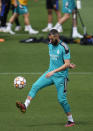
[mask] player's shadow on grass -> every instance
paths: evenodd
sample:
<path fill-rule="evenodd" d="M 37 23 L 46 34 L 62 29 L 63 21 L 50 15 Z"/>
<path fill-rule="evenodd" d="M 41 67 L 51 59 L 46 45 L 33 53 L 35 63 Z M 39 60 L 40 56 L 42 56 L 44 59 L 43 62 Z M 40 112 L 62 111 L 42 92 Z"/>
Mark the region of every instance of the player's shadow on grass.
<path fill-rule="evenodd" d="M 54 122 L 56 123 L 52 123 L 48 122 L 50 123 L 36 123 L 38 124 L 34 123 L 36 124 L 27 125 L 27 126 L 32 127 L 38 127 L 43 126 L 41 127 L 46 126 L 64 126 L 66 124 L 64 123 L 60 122 L 62 123 L 58 123 Z"/>
<path fill-rule="evenodd" d="M 51 122 L 47 123 L 37 123 L 29 125 L 26 126 L 31 127 L 38 127 L 42 126 L 40 127 L 49 126 L 60 126 L 58 127 L 63 126 L 61 127 L 65 126 L 66 123 L 61 123 L 63 122 L 58 123 L 56 122 L 50 123 Z M 85 126 L 89 125 L 93 125 L 93 123 L 90 121 L 76 121 L 75 123 L 75 127 L 78 127 L 84 125 L 84 126 L 87 125 Z"/>

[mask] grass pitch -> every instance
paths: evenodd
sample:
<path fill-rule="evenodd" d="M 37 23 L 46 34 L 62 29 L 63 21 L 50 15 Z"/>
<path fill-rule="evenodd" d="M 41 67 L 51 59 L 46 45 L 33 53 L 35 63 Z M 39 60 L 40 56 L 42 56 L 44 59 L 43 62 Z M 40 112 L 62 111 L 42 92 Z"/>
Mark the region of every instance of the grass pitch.
<path fill-rule="evenodd" d="M 65 128 L 64 126 L 67 120 L 62 108 L 57 101 L 57 95 L 55 86 L 51 86 L 44 89 L 39 92 L 36 97 L 32 102 L 30 106 L 25 114 L 23 114 L 17 110 L 15 104 L 17 100 L 24 101 L 32 85 L 48 67 L 49 63 L 48 49 L 47 44 L 40 43 L 30 44 L 23 44 L 19 42 L 22 39 L 30 37 L 30 35 L 22 31 L 14 36 L 7 34 L 1 34 L 0 32 L 0 37 L 5 38 L 5 42 L 0 44 L 0 131 L 29 131 L 27 130 L 34 131 L 63 131 L 61 130 L 68 131 L 93 131 L 93 112 L 92 114 L 93 106 L 92 102 L 93 96 L 93 58 L 93 46 L 83 46 L 76 44 L 70 44 L 71 56 L 71 61 L 77 65 L 77 68 L 74 70 L 70 70 L 70 80 L 68 83 L 68 100 L 71 106 L 72 111 L 76 124 L 74 127 L 69 128 Z M 42 34 L 41 29 L 47 25 L 47 13 L 45 9 L 45 1 L 41 0 L 36 3 L 29 1 L 29 11 L 31 11 L 31 15 L 30 19 L 33 27 L 34 28 L 40 31 L 40 34 L 35 37 L 38 37 L 42 36 L 47 37 L 47 33 Z M 80 12 L 87 27 L 87 31 L 91 34 L 93 34 L 92 26 L 93 24 L 93 19 L 91 16 L 93 2 L 86 0 L 82 0 L 82 9 Z M 21 75 L 25 77 L 27 81 L 27 84 L 25 88 L 21 90 L 14 88 L 13 83 L 14 77 Z M 63 26 L 64 34 L 69 35 L 70 33 L 70 29 L 71 19 Z M 79 21 L 79 30 L 82 34 L 82 29 Z M 20 16 L 21 25 L 23 26 L 23 18 Z M 56 22 L 56 17 L 54 13 L 54 25 Z M 85 6 L 87 2 L 87 7 Z M 37 17 L 39 13 L 39 18 Z"/>

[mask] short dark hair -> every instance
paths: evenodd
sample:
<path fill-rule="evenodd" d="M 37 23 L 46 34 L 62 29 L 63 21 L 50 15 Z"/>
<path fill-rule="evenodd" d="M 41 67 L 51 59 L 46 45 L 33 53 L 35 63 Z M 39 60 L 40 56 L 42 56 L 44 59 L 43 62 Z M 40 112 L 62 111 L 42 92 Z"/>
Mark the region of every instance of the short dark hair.
<path fill-rule="evenodd" d="M 50 29 L 49 35 L 55 35 L 53 36 L 58 35 L 59 35 L 58 31 L 56 29 L 52 29 L 51 31 Z"/>

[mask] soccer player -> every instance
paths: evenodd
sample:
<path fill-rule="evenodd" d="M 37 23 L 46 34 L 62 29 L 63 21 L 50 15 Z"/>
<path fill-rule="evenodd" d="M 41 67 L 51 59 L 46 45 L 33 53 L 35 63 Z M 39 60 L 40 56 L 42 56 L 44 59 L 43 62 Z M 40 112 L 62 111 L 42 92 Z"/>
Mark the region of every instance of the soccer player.
<path fill-rule="evenodd" d="M 16 28 L 15 26 L 15 31 L 20 31 L 21 29 L 20 23 L 18 17 L 15 19 Z M 15 0 L 11 0 L 11 5 L 12 13 L 14 13 L 15 9 L 14 3 L 15 5 Z"/>
<path fill-rule="evenodd" d="M 57 21 L 59 22 L 61 18 L 61 12 L 59 10 L 59 0 L 46 0 L 46 6 L 48 13 L 48 23 L 47 27 L 42 30 L 42 32 L 47 32 L 51 30 L 53 26 L 52 22 L 53 20 L 53 10 L 54 10 L 57 16 Z M 62 27 L 61 24 L 58 30 L 60 32 L 62 32 Z"/>
<path fill-rule="evenodd" d="M 72 37 L 75 38 L 83 38 L 83 37 L 79 32 L 78 34 L 77 25 L 77 13 L 75 9 L 76 8 L 75 1 L 76 0 L 62 0 L 63 4 L 62 2 L 63 6 L 62 11 L 64 14 L 64 15 L 60 20 L 54 27 L 54 29 L 58 29 L 57 30 L 59 29 L 61 24 L 63 25 L 63 23 L 67 21 L 70 17 L 70 14 L 72 14 L 73 28 L 72 33 Z"/>
<path fill-rule="evenodd" d="M 16 102 L 16 106 L 23 112 L 26 112 L 26 110 L 30 103 L 36 95 L 37 92 L 41 89 L 47 86 L 49 86 L 53 84 L 56 86 L 57 90 L 58 101 L 63 108 L 65 113 L 66 113 L 68 120 L 67 124 L 65 125 L 66 127 L 73 126 L 75 125 L 71 112 L 70 107 L 67 100 L 66 95 L 67 87 L 68 71 L 68 67 L 72 68 L 76 67 L 72 64 L 70 64 L 70 52 L 68 47 L 65 43 L 60 40 L 58 31 L 54 29 L 52 29 L 49 34 L 49 37 L 50 41 L 48 47 L 49 47 L 50 63 L 49 69 L 32 85 L 32 89 L 30 91 L 24 104 L 23 104 L 20 102 Z"/>
<path fill-rule="evenodd" d="M 15 34 L 12 30 L 11 28 L 13 23 L 15 20 L 19 15 L 23 15 L 24 17 L 24 22 L 28 30 L 29 34 L 37 34 L 40 32 L 33 29 L 32 28 L 30 24 L 29 17 L 29 15 L 27 7 L 27 1 L 29 0 L 15 0 L 14 5 L 16 7 L 14 13 L 10 19 L 7 27 L 7 32 L 9 32 L 11 34 Z"/>
<path fill-rule="evenodd" d="M 6 27 L 7 17 L 9 12 L 11 0 L 0 0 L 2 1 L 2 5 L 1 16 L 1 21 L 0 25 L 1 23 L 0 31 L 2 32 L 6 32 Z"/>

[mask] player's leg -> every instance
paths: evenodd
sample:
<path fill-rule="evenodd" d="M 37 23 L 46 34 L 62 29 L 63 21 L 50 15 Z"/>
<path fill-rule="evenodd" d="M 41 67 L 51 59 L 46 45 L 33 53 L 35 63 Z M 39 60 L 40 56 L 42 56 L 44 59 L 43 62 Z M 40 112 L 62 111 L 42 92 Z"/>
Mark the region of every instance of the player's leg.
<path fill-rule="evenodd" d="M 16 102 L 16 106 L 23 112 L 26 112 L 26 110 L 30 103 L 36 95 L 39 90 L 43 88 L 52 84 L 53 84 L 53 82 L 51 78 L 46 78 L 46 76 L 47 72 L 43 74 L 32 86 L 31 90 L 30 90 L 26 100 L 25 99 L 25 103 L 23 104 L 20 102 Z"/>
<path fill-rule="evenodd" d="M 11 17 L 9 21 L 9 23 L 13 24 L 15 20 L 18 16 L 17 12 L 16 14 L 15 12 Z"/>
<path fill-rule="evenodd" d="M 53 14 L 52 9 L 48 9 L 48 24 L 51 24 L 52 26 Z"/>
<path fill-rule="evenodd" d="M 7 30 L 6 28 L 7 32 L 8 32 L 13 35 L 16 33 L 12 31 L 12 25 L 17 17 L 19 16 L 20 12 L 19 13 L 20 9 L 19 2 L 17 2 L 17 8 L 15 8 L 14 12 L 10 19 L 9 18 L 9 22 L 7 26 Z"/>
<path fill-rule="evenodd" d="M 72 13 L 70 9 L 70 5 L 68 1 L 69 0 L 63 0 L 62 3 L 62 12 L 64 13 L 63 17 L 61 17 L 60 21 L 55 24 L 57 25 L 53 26 L 55 27 L 53 28 L 58 30 L 60 27 L 61 26 L 65 23 L 63 22 L 66 22 L 70 17 L 71 12 Z"/>
<path fill-rule="evenodd" d="M 59 22 L 61 18 L 61 13 L 59 9 L 59 0 L 54 0 L 53 3 L 53 8 L 56 13 L 57 17 L 57 21 Z"/>
<path fill-rule="evenodd" d="M 5 14 L 5 10 L 6 6 L 5 8 L 5 3 L 2 2 L 1 10 L 0 15 L 0 32 L 4 32 L 3 25 L 5 25 L 5 21 L 4 23 L 5 18 L 4 20 Z"/>
<path fill-rule="evenodd" d="M 72 37 L 75 38 L 83 38 L 83 36 L 78 32 L 77 25 L 77 10 L 74 9 L 72 13 L 72 21 L 73 25 L 72 32 Z"/>
<path fill-rule="evenodd" d="M 16 28 L 15 26 L 15 31 L 20 31 L 21 29 L 20 23 L 18 17 L 15 19 Z M 11 5 L 12 13 L 14 13 L 15 9 L 14 5 L 13 4 Z"/>
<path fill-rule="evenodd" d="M 1 20 L 1 26 L 2 32 L 6 32 L 6 27 L 7 17 L 9 12 L 10 6 L 10 1 L 6 2 L 8 3 L 4 2 L 6 3 L 2 3 L 2 8 L 1 17 L 2 15 Z"/>
<path fill-rule="evenodd" d="M 9 21 L 8 25 L 7 26 L 7 32 L 9 32 L 11 34 L 15 34 L 15 32 L 13 32 L 11 28 L 12 28 L 12 25 L 17 17 L 19 16 L 21 11 L 19 11 L 22 9 L 20 5 L 18 1 L 17 2 L 17 8 L 14 9 L 14 12 L 12 16 Z M 21 8 L 21 9 L 20 9 L 20 8 Z"/>
<path fill-rule="evenodd" d="M 60 22 L 61 18 L 61 13 L 59 9 L 59 0 L 55 0 L 53 6 L 57 16 L 57 22 Z M 63 30 L 61 24 L 60 25 L 58 29 L 59 34 L 60 33 L 64 31 Z"/>
<path fill-rule="evenodd" d="M 53 12 L 53 7 L 52 0 L 46 0 L 46 6 L 48 14 L 48 23 L 47 27 L 46 27 L 41 31 L 46 32 L 47 32 L 51 30 L 53 26 L 52 22 L 53 20 L 53 16 L 52 12 L 53 14 L 52 10 Z"/>
<path fill-rule="evenodd" d="M 40 32 L 33 29 L 32 28 L 30 24 L 29 17 L 29 15 L 28 10 L 26 6 L 21 6 L 24 8 L 22 9 L 20 8 L 21 15 L 22 13 L 24 17 L 25 28 L 26 27 L 28 32 L 30 33 L 28 34 L 38 34 Z"/>
<path fill-rule="evenodd" d="M 57 30 L 59 33 L 64 31 L 63 30 L 63 28 L 61 32 L 60 30 L 60 26 L 62 29 L 62 26 L 66 20 L 67 21 L 70 17 L 70 14 L 66 13 L 64 15 L 60 20 L 53 28 Z"/>
<path fill-rule="evenodd" d="M 66 93 L 67 89 L 67 79 L 65 79 L 61 77 L 62 78 L 57 78 L 53 81 L 55 81 L 55 83 L 57 90 L 58 101 L 63 108 L 65 113 L 66 113 L 68 120 L 68 124 L 67 122 L 66 127 L 69 126 L 73 126 L 75 124 L 73 120 L 71 112 L 70 105 L 68 103 L 67 98 L 66 94 L 67 95 Z"/>
<path fill-rule="evenodd" d="M 59 10 L 55 10 L 57 17 L 57 21 L 59 22 L 61 18 L 61 12 Z"/>
<path fill-rule="evenodd" d="M 16 33 L 12 31 L 12 25 L 17 17 L 18 17 L 18 13 L 15 12 L 11 17 L 7 25 L 6 32 L 8 32 L 13 35 Z"/>
<path fill-rule="evenodd" d="M 48 73 L 44 73 L 32 86 L 32 87 L 28 95 L 28 96 L 32 97 L 32 99 L 35 97 L 37 92 L 41 89 L 52 84 L 53 84 L 53 82 L 51 78 L 46 78 L 46 74 Z"/>

